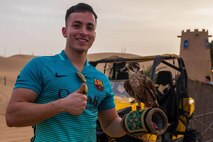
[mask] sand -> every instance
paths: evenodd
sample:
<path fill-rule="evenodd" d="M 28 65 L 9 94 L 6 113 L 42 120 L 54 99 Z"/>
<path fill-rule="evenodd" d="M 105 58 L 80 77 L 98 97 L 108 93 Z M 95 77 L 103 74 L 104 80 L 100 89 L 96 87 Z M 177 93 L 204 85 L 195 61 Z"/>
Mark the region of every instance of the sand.
<path fill-rule="evenodd" d="M 1 88 L 0 91 L 0 141 L 3 142 L 28 142 L 31 137 L 33 136 L 33 132 L 31 127 L 23 127 L 19 128 L 13 127 L 14 128 L 8 127 L 7 126 L 5 120 L 5 113 L 6 107 L 10 97 L 10 95 L 12 91 L 12 86 L 10 85 L 5 86 L 1 84 L 0 87 Z"/>
<path fill-rule="evenodd" d="M 0 141 L 3 142 L 29 142 L 31 137 L 33 136 L 33 129 L 30 127 L 18 127 L 20 128 L 14 127 L 7 127 L 5 120 L 5 115 L 6 107 L 10 98 L 10 97 L 13 87 L 15 80 L 21 69 L 26 63 L 30 59 L 34 57 L 32 56 L 20 55 L 18 56 L 14 56 L 7 58 L 0 57 Z M 6 78 L 6 83 L 5 81 Z"/>

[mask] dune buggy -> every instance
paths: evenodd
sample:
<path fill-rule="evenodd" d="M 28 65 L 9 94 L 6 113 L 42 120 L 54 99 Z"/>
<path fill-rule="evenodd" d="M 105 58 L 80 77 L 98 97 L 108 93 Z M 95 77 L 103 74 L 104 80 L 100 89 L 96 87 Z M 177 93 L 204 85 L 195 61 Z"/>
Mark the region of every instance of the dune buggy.
<path fill-rule="evenodd" d="M 138 142 L 145 141 L 152 142 L 150 141 L 175 142 L 191 142 L 202 141 L 197 131 L 189 127 L 190 120 L 192 116 L 195 109 L 194 106 L 194 98 L 189 97 L 187 89 L 187 82 L 188 78 L 184 63 L 182 58 L 176 55 L 171 54 L 151 56 L 141 57 L 136 57 L 126 58 L 119 56 L 110 56 L 103 58 L 99 60 L 91 61 L 90 62 L 93 66 L 102 71 L 110 80 L 113 91 L 115 95 L 115 99 L 116 109 L 119 115 L 122 117 L 127 113 L 131 111 L 136 109 L 136 103 L 133 98 L 130 97 L 125 90 L 123 85 L 124 81 L 128 79 L 128 72 L 124 70 L 124 68 L 128 62 L 138 62 L 142 71 L 155 83 L 158 94 L 158 102 L 163 110 L 165 111 L 169 122 L 169 126 L 165 133 L 162 136 L 158 137 L 155 135 L 148 132 L 144 134 L 142 138 L 136 138 L 129 135 L 119 138 L 112 138 L 106 135 L 102 130 L 97 120 L 97 142 Z"/>

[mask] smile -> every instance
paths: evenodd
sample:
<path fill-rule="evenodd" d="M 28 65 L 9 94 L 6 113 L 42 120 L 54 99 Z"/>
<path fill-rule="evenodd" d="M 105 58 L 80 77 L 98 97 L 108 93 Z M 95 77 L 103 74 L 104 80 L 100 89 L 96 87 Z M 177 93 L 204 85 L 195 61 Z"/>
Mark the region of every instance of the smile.
<path fill-rule="evenodd" d="M 77 41 L 84 42 L 88 42 L 88 39 L 82 38 L 76 38 Z"/>

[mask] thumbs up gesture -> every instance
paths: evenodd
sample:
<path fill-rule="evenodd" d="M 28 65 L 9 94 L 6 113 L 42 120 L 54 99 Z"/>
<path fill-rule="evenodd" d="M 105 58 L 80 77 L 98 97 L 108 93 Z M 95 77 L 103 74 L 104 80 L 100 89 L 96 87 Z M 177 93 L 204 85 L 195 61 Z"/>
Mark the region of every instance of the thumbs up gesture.
<path fill-rule="evenodd" d="M 73 93 L 68 95 L 67 97 L 63 98 L 62 97 L 61 104 L 63 108 L 64 112 L 67 112 L 73 115 L 77 115 L 81 114 L 86 107 L 87 100 L 87 96 L 85 94 L 85 90 L 87 87 L 85 83 L 82 83 L 82 84 L 79 89 L 74 92 Z"/>
<path fill-rule="evenodd" d="M 86 84 L 84 83 L 83 82 L 81 86 L 76 92 L 84 94 L 87 94 L 88 90 L 88 88 Z"/>

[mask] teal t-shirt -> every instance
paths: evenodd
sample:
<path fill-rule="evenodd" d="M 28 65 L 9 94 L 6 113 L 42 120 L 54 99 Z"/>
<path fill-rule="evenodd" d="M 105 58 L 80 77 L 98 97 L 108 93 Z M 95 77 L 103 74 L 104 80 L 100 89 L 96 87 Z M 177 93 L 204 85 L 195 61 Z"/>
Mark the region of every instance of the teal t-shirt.
<path fill-rule="evenodd" d="M 85 76 L 88 87 L 88 93 L 86 94 L 88 98 L 86 108 L 81 115 L 72 115 L 68 113 L 61 113 L 50 118 L 35 125 L 34 128 L 35 133 L 34 138 L 34 142 L 96 142 L 96 125 L 97 115 L 99 110 L 105 110 L 110 109 L 115 107 L 114 100 L 113 102 L 114 95 L 111 88 L 110 83 L 107 77 L 102 73 L 92 66 L 86 61 L 83 71 L 81 73 Z M 78 77 L 77 73 L 77 69 L 73 66 L 63 50 L 61 53 L 54 56 L 48 56 L 38 57 L 31 60 L 23 69 L 20 73 L 15 84 L 15 88 L 27 88 L 32 90 L 37 93 L 38 96 L 35 103 L 42 104 L 50 102 L 65 97 L 69 94 L 77 90 L 82 85 L 82 80 Z"/>

